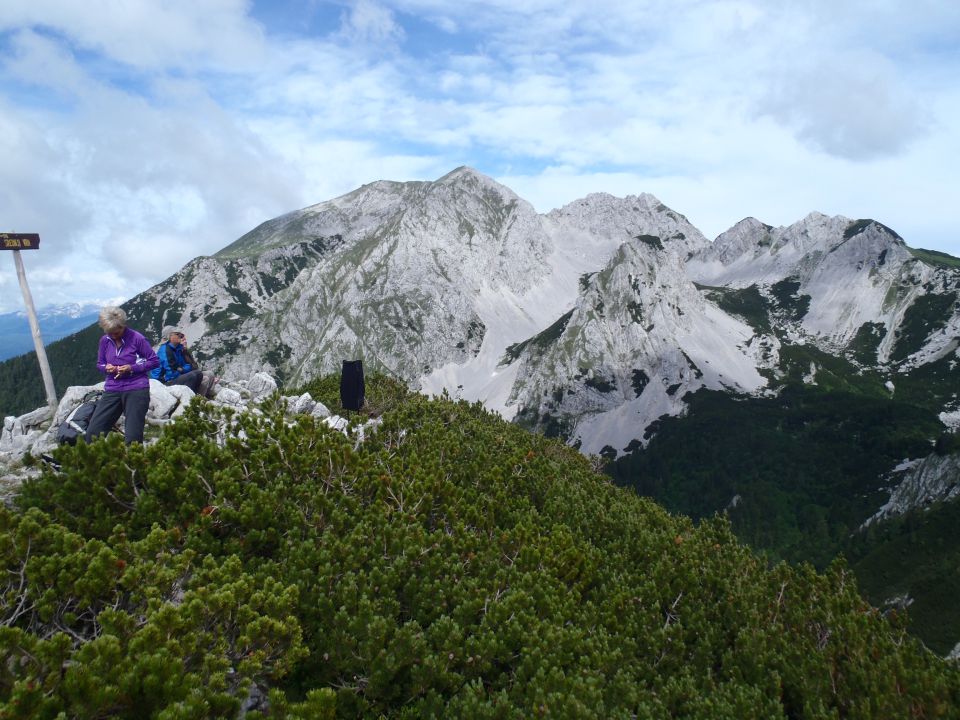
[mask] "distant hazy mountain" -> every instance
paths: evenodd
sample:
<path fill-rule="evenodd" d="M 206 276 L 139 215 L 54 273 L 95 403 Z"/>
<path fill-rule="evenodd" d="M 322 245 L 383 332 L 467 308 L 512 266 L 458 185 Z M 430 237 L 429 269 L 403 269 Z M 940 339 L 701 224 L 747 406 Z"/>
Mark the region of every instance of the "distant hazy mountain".
<path fill-rule="evenodd" d="M 87 326 L 96 320 L 101 305 L 93 303 L 80 304 L 74 303 L 65 305 L 48 307 L 38 312 L 38 320 L 43 341 L 47 344 L 71 334 Z M 0 360 L 5 360 L 34 350 L 33 338 L 25 310 L 0 314 Z"/>

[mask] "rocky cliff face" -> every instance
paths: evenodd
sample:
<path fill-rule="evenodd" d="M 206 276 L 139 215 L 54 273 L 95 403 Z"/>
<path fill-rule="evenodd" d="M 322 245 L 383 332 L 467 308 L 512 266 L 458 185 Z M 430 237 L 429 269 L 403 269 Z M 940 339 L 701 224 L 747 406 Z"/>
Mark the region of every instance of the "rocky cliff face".
<path fill-rule="evenodd" d="M 889 478 L 893 484 L 889 501 L 864 523 L 864 527 L 876 522 L 901 515 L 917 508 L 925 508 L 935 503 L 946 502 L 960 498 L 960 454 L 944 455 L 932 454 L 924 458 L 906 462 L 894 469 Z"/>
<path fill-rule="evenodd" d="M 687 265 L 690 278 L 705 285 L 744 288 L 754 286 L 767 291 L 790 291 L 796 312 L 797 330 L 827 351 L 837 353 L 871 345 L 867 364 L 898 364 L 907 361 L 907 368 L 941 357 L 957 349 L 959 275 L 956 268 L 938 266 L 919 259 L 896 233 L 876 221 L 831 217 L 814 213 L 787 228 L 772 228 L 749 217 L 718 237 L 713 245 L 694 256 Z M 930 332 L 915 332 L 917 323 L 929 327 Z"/>
<path fill-rule="evenodd" d="M 414 382 L 442 365 L 465 363 L 478 354 L 487 332 L 482 298 L 486 295 L 522 295 L 530 290 L 543 266 L 549 243 L 535 210 L 507 189 L 472 171 L 461 169 L 433 183 L 392 184 L 378 183 L 268 225 L 257 242 L 275 246 L 277 234 L 321 233 L 339 239 L 335 247 L 300 272 L 287 286 L 266 300 L 256 313 L 230 330 L 245 348 L 242 352 L 233 351 L 225 334 L 205 340 L 204 349 L 218 359 L 226 376 L 247 374 L 252 369 L 267 366 L 287 382 L 296 383 L 337 368 L 342 359 L 361 358 L 371 365 Z M 227 248 L 231 253 L 252 251 L 256 243 L 248 237 L 243 247 Z"/>
<path fill-rule="evenodd" d="M 597 453 L 606 448 L 622 450 L 659 416 L 683 412 L 683 394 L 704 387 L 752 392 L 767 384 L 759 372 L 752 330 L 745 322 L 730 316 L 708 301 L 685 275 L 682 256 L 668 249 L 658 236 L 641 235 L 621 245 L 601 272 L 584 276 L 575 306 L 542 333 L 507 349 L 504 363 L 519 365 L 511 403 L 522 408 L 519 420 L 536 428 L 570 437 L 584 452 Z"/>

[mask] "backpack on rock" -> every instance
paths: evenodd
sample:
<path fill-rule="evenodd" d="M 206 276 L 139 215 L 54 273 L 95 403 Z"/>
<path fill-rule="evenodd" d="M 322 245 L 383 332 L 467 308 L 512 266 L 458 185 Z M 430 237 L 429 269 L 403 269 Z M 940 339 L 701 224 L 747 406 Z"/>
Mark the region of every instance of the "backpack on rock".
<path fill-rule="evenodd" d="M 84 435 L 96 408 L 99 396 L 93 399 L 85 401 L 75 408 L 61 424 L 57 434 L 57 440 L 58 444 L 76 445 L 77 438 Z"/>

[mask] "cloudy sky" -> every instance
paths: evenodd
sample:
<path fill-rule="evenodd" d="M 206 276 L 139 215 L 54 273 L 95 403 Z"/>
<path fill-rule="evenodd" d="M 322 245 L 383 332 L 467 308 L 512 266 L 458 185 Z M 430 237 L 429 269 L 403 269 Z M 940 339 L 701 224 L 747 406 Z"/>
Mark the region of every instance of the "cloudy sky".
<path fill-rule="evenodd" d="M 0 231 L 40 232 L 42 248 L 23 255 L 36 305 L 134 296 L 198 256 L 215 252 L 266 219 L 340 195 L 374 179 L 433 180 L 460 165 L 470 165 L 508 185 L 543 213 L 596 190 L 620 196 L 650 191 L 712 238 L 747 215 L 776 226 L 793 223 L 811 211 L 879 220 L 899 232 L 910 245 L 960 254 L 960 3 L 947 0 L 408 0 L 1 0 L 0 5 Z M 23 308 L 12 258 L 0 258 L 0 312 Z"/>

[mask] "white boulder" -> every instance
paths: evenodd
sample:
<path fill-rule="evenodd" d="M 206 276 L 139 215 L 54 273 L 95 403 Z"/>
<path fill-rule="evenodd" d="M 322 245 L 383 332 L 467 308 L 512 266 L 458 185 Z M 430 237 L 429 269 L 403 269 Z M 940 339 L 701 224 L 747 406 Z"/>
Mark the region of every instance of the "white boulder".
<path fill-rule="evenodd" d="M 227 405 L 235 407 L 242 406 L 243 404 L 243 398 L 240 392 L 234 389 L 225 387 L 221 387 L 221 388 L 214 399 L 217 404 Z"/>
<path fill-rule="evenodd" d="M 317 403 L 313 399 L 309 393 L 305 393 L 298 397 L 290 396 L 284 397 L 287 403 L 287 407 L 289 411 L 295 414 L 312 414 Z"/>
<path fill-rule="evenodd" d="M 50 408 L 44 406 L 17 417 L 9 416 L 4 418 L 3 428 L 0 432 L 0 452 L 10 453 L 19 458 L 31 448 L 50 426 L 51 416 Z"/>
<path fill-rule="evenodd" d="M 324 422 L 333 429 L 341 432 L 346 433 L 349 426 L 349 422 L 347 419 L 337 415 L 332 415 L 324 419 Z"/>
<path fill-rule="evenodd" d="M 182 385 L 172 385 L 165 388 L 177 399 L 177 404 L 173 411 L 168 415 L 171 418 L 177 417 L 182 414 L 191 401 L 197 396 L 189 387 Z"/>
<path fill-rule="evenodd" d="M 247 384 L 247 389 L 250 394 L 252 401 L 262 400 L 277 391 L 277 384 L 274 378 L 267 373 L 263 372 L 258 372 L 251 377 Z"/>
<path fill-rule="evenodd" d="M 322 403 L 316 400 L 315 404 L 310 413 L 314 418 L 321 419 L 327 418 L 331 416 L 331 411 Z"/>
<path fill-rule="evenodd" d="M 147 414 L 149 418 L 156 420 L 169 417 L 178 405 L 179 401 L 178 397 L 172 390 L 174 386 L 169 387 L 156 380 L 150 379 L 150 403 Z M 184 388 L 192 395 L 193 393 L 188 388 Z"/>

